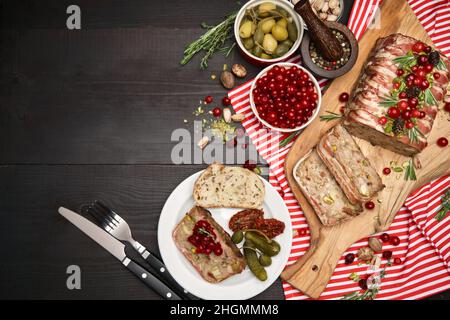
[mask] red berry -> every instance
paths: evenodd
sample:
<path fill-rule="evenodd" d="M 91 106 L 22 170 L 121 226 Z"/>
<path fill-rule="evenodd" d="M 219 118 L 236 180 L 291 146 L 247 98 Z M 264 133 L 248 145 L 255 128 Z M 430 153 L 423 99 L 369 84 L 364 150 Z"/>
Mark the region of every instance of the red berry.
<path fill-rule="evenodd" d="M 399 265 L 403 262 L 402 261 L 401 259 L 397 257 L 398 258 L 395 258 L 393 262 L 395 263 L 393 264 Z"/>
<path fill-rule="evenodd" d="M 445 103 L 444 108 L 445 111 L 450 112 L 450 102 L 446 102 L 448 103 Z"/>
<path fill-rule="evenodd" d="M 360 289 L 367 290 L 368 288 L 367 283 L 367 279 L 361 279 L 358 281 L 358 285 L 362 288 Z"/>
<path fill-rule="evenodd" d="M 381 125 L 385 125 L 387 122 L 387 118 L 383 116 L 378 119 L 378 123 Z"/>
<path fill-rule="evenodd" d="M 394 90 L 395 89 L 399 89 L 400 85 L 400 83 L 399 82 L 395 82 L 393 85 Z"/>
<path fill-rule="evenodd" d="M 218 246 L 214 249 L 214 253 L 216 256 L 220 256 L 223 252 L 223 250 L 221 246 L 220 247 L 220 243 L 219 246 Z"/>
<path fill-rule="evenodd" d="M 213 97 L 211 96 L 207 96 L 204 98 L 204 102 L 207 104 L 209 104 L 213 102 Z"/>
<path fill-rule="evenodd" d="M 426 71 L 422 69 L 417 72 L 417 77 L 421 78 L 425 78 L 426 76 Z"/>
<path fill-rule="evenodd" d="M 349 99 L 349 94 L 346 92 L 344 92 L 340 94 L 339 99 L 340 102 L 347 102 Z"/>
<path fill-rule="evenodd" d="M 383 169 L 383 174 L 385 175 L 389 175 L 391 173 L 391 169 L 388 167 L 387 167 Z"/>
<path fill-rule="evenodd" d="M 355 258 L 355 254 L 351 253 L 348 253 L 345 257 L 345 264 L 350 264 L 354 262 Z"/>
<path fill-rule="evenodd" d="M 406 110 L 402 112 L 402 119 L 407 120 L 409 120 L 411 117 L 411 112 L 407 110 Z"/>
<path fill-rule="evenodd" d="M 398 109 L 401 111 L 405 111 L 408 107 L 409 106 L 407 101 L 406 100 L 402 100 L 398 102 L 397 105 Z"/>
<path fill-rule="evenodd" d="M 398 236 L 392 236 L 390 239 L 390 244 L 394 246 L 398 246 L 400 244 L 400 240 Z"/>
<path fill-rule="evenodd" d="M 438 73 L 436 71 L 433 75 L 433 78 L 436 80 L 440 79 L 441 75 Z"/>
<path fill-rule="evenodd" d="M 365 203 L 365 208 L 369 210 L 373 210 L 375 207 L 375 206 L 374 202 L 370 201 Z"/>
<path fill-rule="evenodd" d="M 417 60 L 419 65 L 426 65 L 424 64 L 428 63 L 428 56 L 424 55 L 420 56 L 419 57 Z"/>
<path fill-rule="evenodd" d="M 433 49 L 429 46 L 425 46 L 424 50 L 426 53 L 430 53 L 432 50 Z"/>
<path fill-rule="evenodd" d="M 424 80 L 420 82 L 420 87 L 422 90 L 426 90 L 428 87 L 429 89 L 430 83 L 426 80 Z"/>
<path fill-rule="evenodd" d="M 400 112 L 398 108 L 394 107 L 390 107 L 388 110 L 388 116 L 393 119 L 395 119 L 399 117 L 400 116 Z"/>
<path fill-rule="evenodd" d="M 399 98 L 402 99 L 406 99 L 407 98 L 407 94 L 404 90 L 403 92 L 399 93 Z"/>
<path fill-rule="evenodd" d="M 412 129 L 414 127 L 414 123 L 411 121 L 406 121 L 405 124 L 405 128 L 408 129 Z"/>
<path fill-rule="evenodd" d="M 424 69 L 427 74 L 432 72 L 434 68 L 434 66 L 432 64 L 428 63 L 426 65 L 425 63 Z"/>
<path fill-rule="evenodd" d="M 417 53 L 420 53 L 424 51 L 426 46 L 421 42 L 419 42 L 421 41 L 417 42 L 413 45 L 412 50 Z"/>
<path fill-rule="evenodd" d="M 390 239 L 390 238 L 389 234 L 385 233 L 383 233 L 380 237 L 381 241 L 385 243 L 389 241 Z"/>
<path fill-rule="evenodd" d="M 413 111 L 412 109 L 411 115 L 412 113 L 412 118 L 418 118 L 420 117 L 420 113 L 421 113 L 418 109 L 414 109 Z"/>
<path fill-rule="evenodd" d="M 437 144 L 439 147 L 443 147 L 442 148 L 447 146 L 448 144 L 448 139 L 444 137 L 442 137 L 437 140 Z"/>
<path fill-rule="evenodd" d="M 213 109 L 213 115 L 216 117 L 220 117 L 222 114 L 222 110 L 218 107 L 217 107 Z"/>
<path fill-rule="evenodd" d="M 229 97 L 225 96 L 222 100 L 222 104 L 225 106 L 227 106 L 231 105 L 231 99 Z"/>
<path fill-rule="evenodd" d="M 398 75 L 396 76 L 400 76 L 399 77 L 404 75 L 404 70 L 402 69 L 398 69 L 396 73 Z"/>
<path fill-rule="evenodd" d="M 426 117 L 426 113 L 424 111 L 420 111 L 420 115 L 419 118 L 422 119 Z"/>
<path fill-rule="evenodd" d="M 417 72 L 418 70 L 418 66 L 417 65 L 413 65 L 415 66 L 411 67 L 411 71 L 413 72 Z"/>
<path fill-rule="evenodd" d="M 382 257 L 385 259 L 390 259 L 392 256 L 392 251 L 388 250 L 386 252 L 385 250 L 382 254 Z"/>
<path fill-rule="evenodd" d="M 419 102 L 417 98 L 415 97 L 411 98 L 409 98 L 408 101 L 408 105 L 412 108 L 417 107 L 417 106 Z"/>

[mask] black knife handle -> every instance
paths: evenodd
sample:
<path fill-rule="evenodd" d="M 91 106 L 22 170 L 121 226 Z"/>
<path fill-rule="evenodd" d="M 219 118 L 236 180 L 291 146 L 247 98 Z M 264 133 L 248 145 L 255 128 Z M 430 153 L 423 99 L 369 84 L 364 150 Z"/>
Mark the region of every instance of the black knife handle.
<path fill-rule="evenodd" d="M 145 284 L 150 288 L 156 292 L 165 299 L 170 300 L 182 300 L 180 296 L 173 291 L 160 280 L 154 276 L 137 263 L 126 257 L 122 262 L 125 267 L 129 270 Z"/>
<path fill-rule="evenodd" d="M 176 280 L 171 276 L 166 267 L 160 260 L 151 253 L 146 250 L 142 253 L 142 256 L 149 264 L 156 273 L 157 276 L 163 281 L 171 288 L 179 294 L 183 299 L 190 300 L 199 300 L 201 299 L 193 295 L 188 292 L 178 284 Z"/>

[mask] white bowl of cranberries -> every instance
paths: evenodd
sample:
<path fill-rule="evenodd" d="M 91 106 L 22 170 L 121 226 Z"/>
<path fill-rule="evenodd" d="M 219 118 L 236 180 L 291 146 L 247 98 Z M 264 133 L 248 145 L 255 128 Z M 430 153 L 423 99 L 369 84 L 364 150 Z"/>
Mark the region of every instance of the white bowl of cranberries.
<path fill-rule="evenodd" d="M 321 102 L 321 94 L 320 87 L 316 79 L 305 69 L 297 64 L 289 63 L 277 63 L 266 68 L 256 77 L 252 85 L 250 93 L 250 103 L 252 110 L 261 123 L 267 127 L 273 130 L 286 133 L 294 132 L 302 129 L 309 125 L 317 115 L 319 111 Z"/>

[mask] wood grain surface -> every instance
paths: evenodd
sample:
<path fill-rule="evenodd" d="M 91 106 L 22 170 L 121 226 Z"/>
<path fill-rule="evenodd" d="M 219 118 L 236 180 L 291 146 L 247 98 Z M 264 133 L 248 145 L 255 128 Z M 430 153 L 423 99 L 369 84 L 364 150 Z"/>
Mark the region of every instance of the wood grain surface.
<path fill-rule="evenodd" d="M 173 165 L 170 154 L 177 141 L 171 141 L 171 132 L 179 127 L 192 131 L 193 111 L 202 97 L 213 94 L 217 104 L 226 92 L 217 82 L 210 79 L 210 72 L 219 72 L 225 63 L 242 62 L 249 70 L 248 79 L 258 73 L 259 68 L 246 64 L 237 51 L 228 60 L 219 55 L 212 60 L 207 71 L 199 70 L 199 56 L 183 68 L 179 64 L 184 46 L 202 33 L 200 22 L 217 23 L 226 14 L 239 8 L 235 1 L 214 0 L 170 1 L 126 0 L 93 1 L 45 0 L 0 0 L 0 239 L 0 299 L 161 299 L 126 270 L 110 255 L 57 214 L 57 207 L 63 205 L 75 210 L 95 199 L 101 199 L 111 206 L 129 222 L 136 239 L 158 255 L 156 232 L 160 211 L 170 193 L 184 178 L 204 168 L 205 164 Z M 82 29 L 75 32 L 66 29 L 66 7 L 71 4 L 79 5 L 82 12 Z M 81 269 L 82 290 L 68 290 L 66 286 L 66 267 L 77 264 Z M 279 280 L 256 299 L 284 299 L 280 280 Z M 346 0 L 344 18 L 348 17 L 352 2 Z M 134 252 L 127 249 L 127 253 L 141 262 Z M 448 292 L 434 298 L 441 299 L 449 298 Z"/>
<path fill-rule="evenodd" d="M 416 170 L 417 181 L 398 180 L 395 174 L 382 177 L 386 188 L 377 195 L 375 210 L 365 210 L 360 216 L 336 226 L 327 228 L 321 224 L 312 208 L 300 190 L 293 176 L 293 169 L 296 163 L 312 148 L 316 145 L 322 135 L 339 122 L 327 122 L 320 121 L 319 117 L 301 134 L 290 151 L 286 159 L 285 168 L 289 183 L 307 218 L 311 233 L 311 247 L 308 252 L 295 263 L 285 270 L 282 277 L 301 291 L 314 298 L 318 298 L 326 286 L 342 253 L 352 244 L 362 238 L 383 230 L 387 230 L 395 216 L 409 194 L 416 189 L 426 183 L 449 172 L 450 150 L 440 148 L 435 143 L 440 136 L 450 136 L 450 125 L 445 112 L 440 112 L 435 122 L 431 133 L 428 138 L 429 146 L 417 157 L 423 168 Z M 360 50 L 358 60 L 350 72 L 334 81 L 328 89 L 323 97 L 320 115 L 324 115 L 328 111 L 338 112 L 341 106 L 338 97 L 341 92 L 351 92 L 377 39 L 397 32 L 414 37 L 428 44 L 433 44 L 405 0 L 383 2 L 381 10 L 381 27 L 368 30 L 363 37 L 359 44 Z M 365 140 L 356 139 L 362 151 L 381 175 L 383 168 L 389 166 L 390 160 L 402 165 L 408 158 L 382 148 L 373 146 Z"/>

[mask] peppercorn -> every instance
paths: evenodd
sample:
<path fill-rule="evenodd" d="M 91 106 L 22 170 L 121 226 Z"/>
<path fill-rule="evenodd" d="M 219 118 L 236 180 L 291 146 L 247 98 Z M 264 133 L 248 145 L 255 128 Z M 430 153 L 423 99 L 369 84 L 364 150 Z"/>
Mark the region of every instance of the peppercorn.
<path fill-rule="evenodd" d="M 406 90 L 407 96 L 409 98 L 414 98 L 419 96 L 421 92 L 420 88 L 416 86 L 412 86 L 414 87 L 411 87 Z"/>
<path fill-rule="evenodd" d="M 440 56 L 439 52 L 435 51 L 434 51 L 429 54 L 428 58 L 429 64 L 430 62 L 433 66 L 437 66 L 439 64 L 440 60 Z"/>
<path fill-rule="evenodd" d="M 397 118 L 396 120 L 395 118 L 392 128 L 392 130 L 395 135 L 398 135 L 403 132 L 404 124 L 404 120 L 401 118 Z"/>

